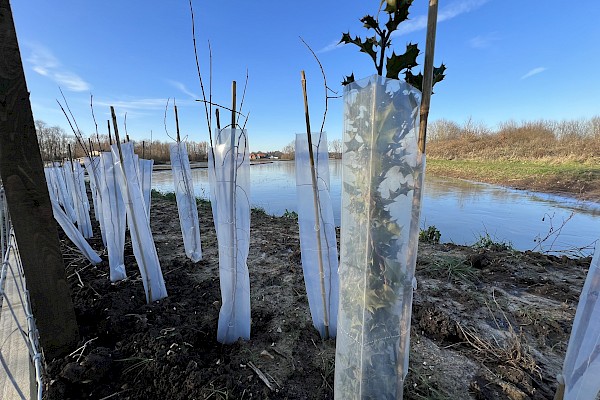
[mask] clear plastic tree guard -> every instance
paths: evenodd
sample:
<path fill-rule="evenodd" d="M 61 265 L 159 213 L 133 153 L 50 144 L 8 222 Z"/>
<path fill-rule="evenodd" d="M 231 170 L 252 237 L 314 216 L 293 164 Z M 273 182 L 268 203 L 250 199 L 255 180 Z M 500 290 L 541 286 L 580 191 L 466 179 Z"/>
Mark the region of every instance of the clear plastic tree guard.
<path fill-rule="evenodd" d="M 151 197 L 152 175 L 154 160 L 150 159 L 144 159 L 140 158 L 138 165 L 139 177 L 142 189 L 143 196 L 144 202 L 146 206 L 147 217 L 150 222 Z"/>
<path fill-rule="evenodd" d="M 596 399 L 600 391 L 600 340 L 600 304 L 599 300 L 600 288 L 600 250 L 597 246 L 581 293 L 565 358 L 562 377 L 558 378 L 565 386 L 564 400 L 587 399 Z"/>
<path fill-rule="evenodd" d="M 249 152 L 246 131 L 241 129 L 217 129 L 215 133 L 215 144 L 209 151 L 209 181 L 211 185 L 211 198 L 219 248 L 219 268 L 222 303 L 219 315 L 217 339 L 220 343 L 229 344 L 241 338 L 246 340 L 250 338 L 250 287 L 247 263 L 250 237 L 250 211 Z"/>
<path fill-rule="evenodd" d="M 137 163 L 134 158 L 133 143 L 127 142 L 120 145 L 120 150 L 116 144 L 111 147 L 117 177 L 125 205 L 130 228 L 133 252 L 139 267 L 148 303 L 167 297 L 167 293 L 155 245 L 153 239 L 144 202 L 142 190 L 137 171 Z"/>
<path fill-rule="evenodd" d="M 113 156 L 111 152 L 102 152 L 100 158 L 99 180 L 98 183 L 102 198 L 102 216 L 104 221 L 102 225 L 105 230 L 105 235 L 107 242 L 107 248 L 109 260 L 110 280 L 115 282 L 126 278 L 126 272 L 124 262 L 124 254 L 126 223 L 126 214 L 125 207 L 119 186 L 114 165 Z"/>
<path fill-rule="evenodd" d="M 73 200 L 67 189 L 65 177 L 63 168 L 59 162 L 54 163 L 51 176 L 55 185 L 56 184 L 59 203 L 63 208 L 71 221 L 71 222 L 75 223 L 77 219 L 73 204 Z"/>
<path fill-rule="evenodd" d="M 415 285 L 414 274 L 418 241 L 418 226 L 424 165 L 424 157 L 417 148 L 420 92 L 404 82 L 375 76 L 347 85 L 344 92 L 344 137 L 341 236 L 340 285 L 340 304 L 338 320 L 334 393 L 336 399 L 402 399 L 403 383 L 408 370 L 408 362 L 412 297 Z"/>
<path fill-rule="evenodd" d="M 67 189 L 73 201 L 77 222 L 77 227 L 84 237 L 85 238 L 90 238 L 93 236 L 89 212 L 90 208 L 85 189 L 84 176 L 84 171 L 79 162 L 72 162 L 69 161 L 65 162 L 64 171 L 67 185 Z"/>
<path fill-rule="evenodd" d="M 202 257 L 201 241 L 197 206 L 194 191 L 193 182 L 186 145 L 184 142 L 170 143 L 170 152 L 171 166 L 180 223 L 186 256 L 194 262 L 200 261 Z"/>
<path fill-rule="evenodd" d="M 312 140 L 314 167 L 310 163 L 307 134 L 296 134 L 295 147 L 296 182 L 298 217 L 303 272 L 313 324 L 323 338 L 335 337 L 337 330 L 337 317 L 339 292 L 338 271 L 338 259 L 335 227 L 332 204 L 329 190 L 330 186 L 327 141 L 325 133 L 312 133 Z"/>
<path fill-rule="evenodd" d="M 99 222 L 102 240 L 105 247 L 107 246 L 107 242 L 105 232 L 104 221 L 102 213 L 102 197 L 99 183 L 100 181 L 100 176 L 101 162 L 100 157 L 85 157 L 84 162 L 85 168 L 89 177 L 90 187 L 92 198 L 95 219 Z"/>

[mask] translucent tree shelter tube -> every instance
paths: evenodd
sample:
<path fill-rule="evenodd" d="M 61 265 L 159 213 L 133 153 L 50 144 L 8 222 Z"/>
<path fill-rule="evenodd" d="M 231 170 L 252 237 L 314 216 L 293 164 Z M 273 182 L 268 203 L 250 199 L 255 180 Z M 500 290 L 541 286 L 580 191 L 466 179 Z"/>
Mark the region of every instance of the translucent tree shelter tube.
<path fill-rule="evenodd" d="M 84 172 L 81 166 L 78 162 L 66 161 L 64 171 L 68 190 L 73 200 L 74 207 L 77 220 L 77 227 L 85 238 L 89 238 L 93 236 L 89 212 L 89 204 L 85 190 L 84 177 Z"/>
<path fill-rule="evenodd" d="M 337 317 L 339 293 L 337 244 L 332 204 L 329 190 L 330 186 L 327 141 L 325 133 L 313 133 L 311 143 L 313 150 L 314 163 L 311 163 L 306 134 L 297 134 L 295 146 L 296 184 L 302 264 L 305 282 L 313 324 L 319 332 L 322 338 L 335 337 L 337 333 Z"/>
<path fill-rule="evenodd" d="M 148 220 L 150 220 L 151 197 L 152 175 L 154 160 L 148 159 L 139 158 L 139 177 L 142 189 L 143 196 L 147 214 Z"/>
<path fill-rule="evenodd" d="M 124 263 L 124 254 L 126 223 L 126 212 L 117 177 L 112 152 L 103 152 L 100 156 L 99 178 L 98 183 L 102 199 L 102 212 L 103 224 L 100 225 L 105 231 L 105 235 L 109 260 L 110 276 L 110 281 L 115 282 L 126 278 L 126 271 Z"/>
<path fill-rule="evenodd" d="M 406 82 L 375 76 L 347 85 L 344 92 L 344 135 L 340 279 L 340 302 L 336 348 L 335 399 L 402 399 L 403 382 L 408 370 L 409 340 L 413 290 L 416 285 L 414 277 L 418 239 L 418 223 L 420 211 L 420 199 L 424 167 L 424 155 L 418 150 L 418 130 L 420 93 Z"/>
<path fill-rule="evenodd" d="M 74 225 L 55 199 L 51 199 L 53 212 L 55 219 L 69 238 L 86 258 L 94 265 L 98 264 L 103 261 L 96 252 L 91 247 L 87 241 Z"/>
<path fill-rule="evenodd" d="M 167 292 L 151 230 L 144 203 L 141 185 L 138 178 L 137 167 L 134 157 L 133 143 L 129 142 L 121 144 L 119 140 L 116 115 L 112 106 L 111 112 L 116 140 L 116 144 L 112 145 L 111 149 L 121 191 L 126 208 L 132 243 L 133 252 L 139 267 L 148 303 L 167 297 Z"/>
<path fill-rule="evenodd" d="M 597 398 L 600 391 L 600 342 L 600 303 L 599 299 L 600 293 L 600 250 L 597 246 L 580 297 L 563 366 L 562 374 L 559 378 L 559 391 L 556 396 L 557 400 L 593 399 Z"/>
<path fill-rule="evenodd" d="M 101 188 L 100 189 L 101 171 L 102 167 L 100 157 L 84 157 L 84 164 L 89 178 L 92 195 L 95 219 L 99 222 L 102 240 L 105 247 L 107 246 L 106 231 L 104 224 Z"/>
<path fill-rule="evenodd" d="M 74 223 L 78 220 L 73 206 L 73 202 L 72 197 L 70 193 L 67 188 L 63 166 L 60 163 L 56 162 L 53 168 L 53 174 L 52 176 L 58 189 L 58 197 L 59 203 L 63 208 L 71 221 Z"/>
<path fill-rule="evenodd" d="M 219 248 L 219 267 L 222 304 L 219 315 L 217 338 L 219 342 L 226 344 L 232 343 L 241 338 L 246 340 L 250 338 L 250 287 L 247 263 L 250 237 L 249 170 L 249 154 L 246 131 L 242 129 L 228 129 L 217 129 L 215 133 L 215 143 L 209 151 L 209 174 L 211 186 L 211 197 L 213 201 L 213 212 Z"/>
<path fill-rule="evenodd" d="M 186 256 L 194 262 L 199 262 L 202 258 L 202 254 L 198 214 L 198 210 L 194 193 L 193 183 L 186 145 L 184 142 L 170 143 L 170 152 L 171 166 L 181 228 Z"/>
<path fill-rule="evenodd" d="M 178 209 L 178 212 L 186 256 L 194 262 L 200 261 L 202 257 L 198 212 L 193 186 L 193 182 L 186 144 L 181 142 L 178 112 L 177 104 L 174 104 L 174 111 L 176 126 L 176 143 L 172 143 L 170 146 L 171 167 Z"/>

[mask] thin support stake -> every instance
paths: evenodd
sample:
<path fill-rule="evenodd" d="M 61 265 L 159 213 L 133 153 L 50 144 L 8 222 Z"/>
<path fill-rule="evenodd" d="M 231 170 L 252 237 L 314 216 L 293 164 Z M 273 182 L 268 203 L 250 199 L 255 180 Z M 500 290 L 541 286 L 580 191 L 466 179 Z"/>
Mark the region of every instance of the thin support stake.
<path fill-rule="evenodd" d="M 430 0 L 429 5 L 427 31 L 423 78 L 422 96 L 420 114 L 420 118 L 419 141 L 418 146 L 421 154 L 425 154 L 427 122 L 429 112 L 433 81 L 433 69 L 435 42 L 437 21 L 438 5 L 438 0 Z"/>
<path fill-rule="evenodd" d="M 317 239 L 317 247 L 319 270 L 321 291 L 322 297 L 324 317 L 325 339 L 329 338 L 329 324 L 328 311 L 326 299 L 324 268 L 322 254 L 321 234 L 319 213 L 318 188 L 312 143 L 309 112 L 305 73 L 302 69 L 301 73 L 302 81 L 302 86 L 304 101 L 304 107 L 308 141 L 308 147 L 312 182 L 315 219 L 316 223 L 315 228 Z"/>
<path fill-rule="evenodd" d="M 178 110 L 174 99 L 174 110 L 176 126 L 176 138 L 178 144 L 180 141 L 180 132 L 178 116 Z"/>

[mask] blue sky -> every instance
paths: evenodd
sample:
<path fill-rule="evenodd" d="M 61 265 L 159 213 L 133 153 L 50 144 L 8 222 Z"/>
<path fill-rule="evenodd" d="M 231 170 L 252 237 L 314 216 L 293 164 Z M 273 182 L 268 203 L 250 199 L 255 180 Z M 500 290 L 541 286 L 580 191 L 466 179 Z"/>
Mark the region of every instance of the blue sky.
<path fill-rule="evenodd" d="M 149 139 L 170 140 L 165 132 L 164 113 L 167 98 L 177 98 L 182 135 L 196 141 L 209 140 L 203 106 L 194 100 L 201 98 L 193 50 L 188 0 L 150 1 L 13 0 L 12 5 L 34 116 L 52 125 L 69 127 L 56 102 L 61 96 L 58 87 L 62 88 L 81 130 L 87 135 L 95 132 L 89 105 L 92 93 L 100 132 L 105 134 L 110 105 L 115 106 L 121 122 L 127 112 L 127 131 L 133 140 Z M 436 87 L 431 106 L 430 121 L 443 118 L 461 123 L 469 119 L 494 127 L 501 121 L 516 120 L 589 118 L 600 113 L 600 50 L 600 3 L 596 0 L 558 1 L 440 0 L 435 64 L 446 63 L 447 79 Z M 210 39 L 213 58 L 213 102 L 230 106 L 231 80 L 237 80 L 240 97 L 247 70 L 249 79 L 243 112 L 250 112 L 247 125 L 251 150 L 277 150 L 291 142 L 296 133 L 305 131 L 300 71 L 306 69 L 313 131 L 320 129 L 324 100 L 322 78 L 317 63 L 298 37 L 303 37 L 317 53 L 326 71 L 329 86 L 341 92 L 341 79 L 353 72 L 358 79 L 375 73 L 369 58 L 351 45 L 334 46 L 344 32 L 366 35 L 358 18 L 377 11 L 379 0 L 277 2 L 270 0 L 195 1 L 196 34 L 202 72 L 206 85 L 209 79 L 208 44 Z M 425 48 L 426 0 L 415 0 L 410 17 L 394 40 L 394 48 L 401 53 L 408 42 L 417 42 L 422 52 Z M 330 139 L 341 138 L 343 124 L 341 99 L 331 99 L 325 128 Z M 170 111 L 167 122 L 169 134 L 174 135 L 174 119 Z"/>

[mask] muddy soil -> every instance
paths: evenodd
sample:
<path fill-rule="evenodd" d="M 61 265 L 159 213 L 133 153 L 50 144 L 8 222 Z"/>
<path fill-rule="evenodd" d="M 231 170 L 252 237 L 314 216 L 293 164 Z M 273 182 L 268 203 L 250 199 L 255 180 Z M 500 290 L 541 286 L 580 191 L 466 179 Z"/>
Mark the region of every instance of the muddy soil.
<path fill-rule="evenodd" d="M 220 301 L 217 244 L 209 203 L 199 204 L 204 259 L 195 264 L 185 258 L 175 202 L 162 198 L 153 198 L 151 223 L 169 297 L 147 305 L 130 242 L 126 245 L 127 280 L 112 284 L 109 279 L 105 252 L 102 265 L 91 266 L 76 253 L 68 240 L 62 239 L 66 266 L 81 334 L 79 346 L 63 359 L 47 360 L 47 399 L 333 399 L 335 340 L 322 341 L 312 325 L 303 281 L 297 221 L 291 218 L 275 217 L 253 210 L 249 262 L 252 310 L 251 340 L 224 346 L 215 341 Z M 495 244 L 482 248 L 420 243 L 411 335 L 410 370 L 405 387 L 405 399 L 552 399 L 556 386 L 555 378 L 561 367 L 579 295 L 591 260 L 517 252 Z M 102 245 L 98 238 L 91 242 L 100 252 Z"/>

